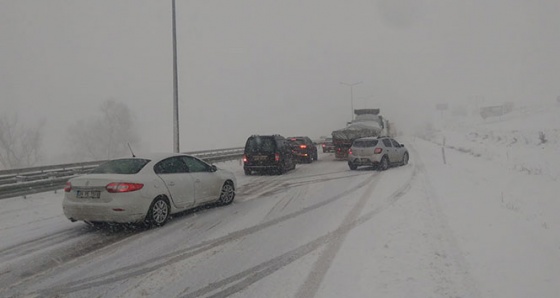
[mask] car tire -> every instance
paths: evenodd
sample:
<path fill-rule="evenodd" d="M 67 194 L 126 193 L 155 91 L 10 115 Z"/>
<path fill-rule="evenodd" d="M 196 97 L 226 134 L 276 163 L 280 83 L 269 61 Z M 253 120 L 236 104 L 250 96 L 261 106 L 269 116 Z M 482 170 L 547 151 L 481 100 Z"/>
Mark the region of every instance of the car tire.
<path fill-rule="evenodd" d="M 317 161 L 318 159 L 318 153 L 319 152 L 315 151 L 313 157 L 314 161 Z"/>
<path fill-rule="evenodd" d="M 170 214 L 170 205 L 167 199 L 162 196 L 158 196 L 160 197 L 155 198 L 150 207 L 146 216 L 145 223 L 150 227 L 159 227 L 164 225 L 168 221 Z"/>
<path fill-rule="evenodd" d="M 389 167 L 389 158 L 388 160 L 387 156 L 383 156 L 379 164 L 379 169 L 380 171 L 384 171 L 388 169 Z"/>
<path fill-rule="evenodd" d="M 351 162 L 348 162 L 348 167 L 349 165 L 350 170 L 356 170 L 357 168 L 357 166 Z"/>
<path fill-rule="evenodd" d="M 220 196 L 218 200 L 218 204 L 223 206 L 224 205 L 228 205 L 232 203 L 235 197 L 235 190 L 232 182 L 230 181 L 226 181 L 223 185 L 222 187 Z"/>
<path fill-rule="evenodd" d="M 405 152 L 403 156 L 402 164 L 400 165 L 404 165 L 403 166 L 408 164 L 409 158 L 409 157 L 408 153 Z"/>

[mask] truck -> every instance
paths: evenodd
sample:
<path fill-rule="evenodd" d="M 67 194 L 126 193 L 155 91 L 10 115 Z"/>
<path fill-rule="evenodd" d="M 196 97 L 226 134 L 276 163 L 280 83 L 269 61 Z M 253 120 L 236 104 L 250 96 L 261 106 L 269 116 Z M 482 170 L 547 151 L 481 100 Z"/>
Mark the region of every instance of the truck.
<path fill-rule="evenodd" d="M 346 127 L 332 132 L 332 140 L 334 147 L 335 158 L 340 159 L 346 159 L 348 156 L 348 151 L 352 145 L 353 141 L 359 138 L 367 137 L 384 136 L 388 135 L 388 123 L 380 114 L 380 109 L 354 109 L 355 118 L 352 121 L 348 123 Z"/>

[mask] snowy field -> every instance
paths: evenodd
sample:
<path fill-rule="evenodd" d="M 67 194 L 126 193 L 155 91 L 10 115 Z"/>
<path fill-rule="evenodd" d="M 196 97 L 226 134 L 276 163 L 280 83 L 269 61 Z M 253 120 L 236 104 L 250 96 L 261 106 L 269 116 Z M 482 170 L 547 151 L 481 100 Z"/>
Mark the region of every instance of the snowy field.
<path fill-rule="evenodd" d="M 0 201 L 0 297 L 463 297 L 560 297 L 560 201 L 557 196 L 560 191 L 560 106 L 517 107 L 511 114 L 494 119 L 442 119 L 445 128 L 422 135 L 397 138 L 409 148 L 411 159 L 409 165 L 378 172 L 369 170 L 349 171 L 345 162 L 335 161 L 331 154 L 321 154 L 318 163 L 299 165 L 296 170 L 281 176 L 244 176 L 239 160 L 218 164 L 235 172 L 239 184 L 236 200 L 231 206 L 198 210 L 176 216 L 163 228 L 147 230 L 96 230 L 83 223 L 71 223 L 61 214 L 62 193 L 46 193 Z"/>

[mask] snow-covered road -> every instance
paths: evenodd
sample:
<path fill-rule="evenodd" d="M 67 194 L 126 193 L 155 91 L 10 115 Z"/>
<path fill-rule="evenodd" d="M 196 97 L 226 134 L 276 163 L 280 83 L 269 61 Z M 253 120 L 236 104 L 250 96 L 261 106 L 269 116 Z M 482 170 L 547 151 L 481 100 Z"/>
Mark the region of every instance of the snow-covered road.
<path fill-rule="evenodd" d="M 335 161 L 331 154 L 322 154 L 317 163 L 298 165 L 296 170 L 281 176 L 244 176 L 239 160 L 219 165 L 235 171 L 239 184 L 236 200 L 231 206 L 197 210 L 176 216 L 164 227 L 150 230 L 96 230 L 83 223 L 70 223 L 61 212 L 61 194 L 46 193 L 0 201 L 0 297 L 329 297 L 560 297 L 560 241 L 557 194 L 560 189 L 550 176 L 534 176 L 504 166 L 501 160 L 494 160 L 452 149 L 446 149 L 447 164 L 443 164 L 441 145 L 415 138 L 402 139 L 412 154 L 408 165 L 379 172 L 368 169 L 350 171 L 345 162 Z"/>

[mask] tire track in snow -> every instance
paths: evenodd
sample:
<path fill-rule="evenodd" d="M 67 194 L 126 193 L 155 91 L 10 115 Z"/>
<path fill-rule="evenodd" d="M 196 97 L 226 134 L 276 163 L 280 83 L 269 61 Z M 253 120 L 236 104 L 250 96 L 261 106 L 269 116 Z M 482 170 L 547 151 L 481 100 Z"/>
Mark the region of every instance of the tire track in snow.
<path fill-rule="evenodd" d="M 303 284 L 299 289 L 295 296 L 297 298 L 306 298 L 315 296 L 320 284 L 329 268 L 336 255 L 340 249 L 350 229 L 342 231 L 331 236 L 325 250 L 320 255 Z M 356 220 L 366 203 L 369 199 L 379 179 L 373 179 L 368 187 L 351 210 L 347 213 L 340 226 L 349 226 Z"/>
<path fill-rule="evenodd" d="M 410 189 L 410 183 L 416 174 L 416 168 L 413 173 L 406 183 L 385 199 L 382 205 L 368 212 L 361 216 L 340 225 L 337 229 L 268 261 L 262 263 L 219 281 L 211 283 L 200 289 L 180 297 L 183 298 L 189 298 L 200 297 L 215 292 L 208 296 L 214 298 L 226 297 L 240 292 L 257 282 L 305 256 L 314 251 L 326 245 L 329 245 L 338 239 L 341 239 L 355 227 L 365 223 L 394 204 L 399 199 Z M 310 296 L 301 296 L 305 298 L 315 296 L 315 292 L 308 290 L 303 290 L 302 294 L 310 294 Z M 230 286 L 217 292 L 215 290 L 226 286 Z M 314 280 L 314 282 L 320 282 L 320 280 Z"/>
<path fill-rule="evenodd" d="M 307 278 L 294 297 L 303 298 L 314 297 L 319 289 L 319 287 L 345 240 L 350 230 L 345 231 L 332 239 L 316 261 L 313 267 L 310 271 Z M 371 198 L 376 185 L 379 179 L 376 179 L 364 193 L 352 209 L 346 216 L 341 226 L 346 226 L 350 225 L 354 222 L 359 221 L 358 217 L 365 205 L 367 201 Z M 392 205 L 407 192 L 409 191 L 411 182 L 417 174 L 416 168 L 414 168 L 410 177 L 405 181 L 401 187 L 384 200 L 382 205 L 373 210 L 372 215 L 364 217 L 369 220 L 374 214 L 378 214 Z"/>
<path fill-rule="evenodd" d="M 343 171 L 341 172 L 335 172 L 324 174 L 310 175 L 298 177 L 297 178 L 289 177 L 285 179 L 263 180 L 257 180 L 257 182 L 252 182 L 251 184 L 240 187 L 239 192 L 236 194 L 240 202 L 244 202 L 266 196 L 268 196 L 282 192 L 287 188 L 326 182 L 341 179 L 348 179 L 357 176 L 364 175 L 370 173 L 360 173 L 348 175 L 347 171 Z M 344 173 L 347 175 L 340 176 L 319 178 L 317 179 L 302 180 L 302 178 L 319 177 L 340 173 Z"/>
<path fill-rule="evenodd" d="M 70 247 L 64 247 L 55 251 L 55 253 L 47 252 L 41 258 L 36 257 L 25 263 L 25 266 L 20 266 L 16 263 L 12 265 L 7 265 L 7 271 L 0 273 L 0 289 L 11 288 L 25 283 L 33 278 L 40 276 L 46 272 L 63 264 L 79 258 L 85 255 L 95 251 L 126 240 L 139 232 L 128 232 L 124 234 L 116 233 L 108 235 L 87 235 L 81 238 L 85 239 L 78 244 Z M 70 231 L 64 231 L 57 233 L 60 237 L 56 237 L 51 241 L 41 241 L 42 245 L 33 247 L 33 250 L 29 254 L 40 252 L 44 249 L 55 246 L 55 245 L 75 239 L 75 230 Z M 30 257 L 25 255 L 25 250 L 16 257 Z"/>
<path fill-rule="evenodd" d="M 240 239 L 248 235 L 253 234 L 291 219 L 302 215 L 345 198 L 349 195 L 361 189 L 370 183 L 370 179 L 365 179 L 352 189 L 335 195 L 325 200 L 272 220 L 263 223 L 258 225 L 243 229 L 215 239 L 206 241 L 188 248 L 165 254 L 137 264 L 123 267 L 101 274 L 55 286 L 48 289 L 40 290 L 29 294 L 36 294 L 43 296 L 63 295 L 87 289 L 117 282 L 133 277 L 152 272 L 161 268 L 207 252 L 212 249 Z"/>

